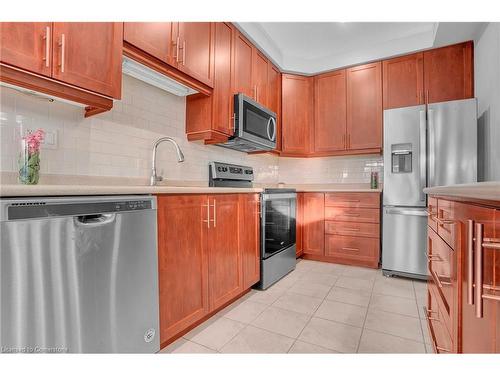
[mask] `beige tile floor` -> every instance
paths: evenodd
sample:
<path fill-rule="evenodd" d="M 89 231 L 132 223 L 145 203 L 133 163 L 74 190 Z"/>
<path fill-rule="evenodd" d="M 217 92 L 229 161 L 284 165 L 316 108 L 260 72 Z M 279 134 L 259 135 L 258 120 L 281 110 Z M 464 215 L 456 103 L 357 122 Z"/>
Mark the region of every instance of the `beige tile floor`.
<path fill-rule="evenodd" d="M 162 353 L 424 353 L 432 351 L 422 309 L 426 300 L 426 286 L 425 282 L 383 277 L 382 271 L 349 266 L 300 260 L 295 270 L 266 291 L 253 290 L 164 349 Z"/>

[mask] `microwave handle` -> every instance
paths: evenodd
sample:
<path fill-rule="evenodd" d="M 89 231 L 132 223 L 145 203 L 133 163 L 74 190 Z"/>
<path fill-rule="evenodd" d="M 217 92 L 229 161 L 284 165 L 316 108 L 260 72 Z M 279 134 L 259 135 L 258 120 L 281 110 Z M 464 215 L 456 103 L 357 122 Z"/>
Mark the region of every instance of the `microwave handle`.
<path fill-rule="evenodd" d="M 275 117 L 270 117 L 267 124 L 267 135 L 270 141 L 275 141 L 276 133 L 276 122 L 274 118 Z M 271 137 L 270 131 L 270 127 L 271 121 L 273 124 L 273 132 Z"/>

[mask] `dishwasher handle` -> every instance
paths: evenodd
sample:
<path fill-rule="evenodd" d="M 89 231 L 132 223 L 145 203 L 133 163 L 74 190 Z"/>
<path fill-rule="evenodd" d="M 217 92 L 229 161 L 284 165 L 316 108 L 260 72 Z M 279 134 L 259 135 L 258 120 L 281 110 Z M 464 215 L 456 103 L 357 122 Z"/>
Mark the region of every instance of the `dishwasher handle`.
<path fill-rule="evenodd" d="M 104 225 L 108 224 L 114 221 L 116 217 L 116 214 L 101 214 L 87 215 L 75 216 L 74 220 L 76 224 L 81 226 L 92 227 Z"/>

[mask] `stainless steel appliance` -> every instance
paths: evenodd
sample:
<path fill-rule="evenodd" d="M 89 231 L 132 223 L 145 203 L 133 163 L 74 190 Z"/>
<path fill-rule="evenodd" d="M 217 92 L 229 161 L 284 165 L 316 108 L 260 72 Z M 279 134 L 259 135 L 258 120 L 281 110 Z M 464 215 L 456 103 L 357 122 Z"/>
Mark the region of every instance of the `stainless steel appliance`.
<path fill-rule="evenodd" d="M 149 196 L 107 196 L 103 197 L 79 197 L 8 199 L 0 200 L 1 251 L 0 256 L 0 346 L 4 352 L 147 353 L 159 352 L 159 321 L 156 210 L 156 198 Z"/>
<path fill-rule="evenodd" d="M 262 289 L 266 289 L 294 269 L 296 264 L 296 193 L 294 189 L 265 189 L 261 196 L 260 202 L 261 206 L 260 212 L 261 216 L 261 265 L 260 269 L 261 275 L 260 280 L 256 287 Z M 215 162 L 210 162 L 209 167 L 209 186 L 224 187 L 251 187 L 253 179 L 253 168 L 244 166 Z"/>
<path fill-rule="evenodd" d="M 225 144 L 217 144 L 220 146 L 244 152 L 263 151 L 268 151 L 276 148 L 276 114 L 250 98 L 240 93 L 234 96 L 234 134 Z"/>
<path fill-rule="evenodd" d="M 261 196 L 261 279 L 257 286 L 260 289 L 266 289 L 296 268 L 296 190 L 276 188 L 278 189 L 265 189 Z"/>
<path fill-rule="evenodd" d="M 426 240 L 427 232 L 427 199 L 423 191 L 425 187 L 475 182 L 477 178 L 477 108 L 476 99 L 468 99 L 433 104 L 386 110 L 384 112 L 384 171 L 382 266 L 384 275 L 399 275 L 420 278 L 427 278 Z"/>

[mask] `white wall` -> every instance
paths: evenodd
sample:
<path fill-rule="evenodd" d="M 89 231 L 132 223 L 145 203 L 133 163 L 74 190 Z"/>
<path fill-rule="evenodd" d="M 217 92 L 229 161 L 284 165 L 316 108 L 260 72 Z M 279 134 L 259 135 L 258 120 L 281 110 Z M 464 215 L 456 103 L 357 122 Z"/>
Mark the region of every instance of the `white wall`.
<path fill-rule="evenodd" d="M 479 159 L 484 159 L 484 165 L 479 165 L 478 176 L 480 180 L 489 181 L 500 181 L 500 23 L 490 23 L 486 28 L 474 47 L 475 80 L 475 94 L 478 100 L 478 120 L 479 132 L 478 143 Z"/>
<path fill-rule="evenodd" d="M 158 157 L 158 171 L 168 179 L 206 182 L 208 178 L 208 162 L 213 160 L 253 166 L 257 183 L 276 183 L 280 181 L 291 183 L 369 182 L 369 171 L 381 169 L 381 157 L 320 158 L 308 159 L 280 158 L 267 154 L 249 155 L 215 146 L 207 146 L 200 142 L 187 142 L 185 135 L 185 99 L 170 94 L 128 76 L 124 76 L 122 100 L 115 102 L 113 110 L 87 119 L 83 118 L 83 108 L 60 102 L 51 103 L 4 87 L 0 88 L 0 172 L 16 172 L 20 144 L 18 135 L 27 129 L 43 128 L 58 133 L 58 144 L 56 149 L 43 148 L 41 158 L 41 173 L 61 175 L 104 176 L 136 177 L 147 178 L 150 173 L 151 147 L 154 141 L 162 136 L 171 136 L 177 140 L 185 155 L 185 163 L 177 163 L 172 145 L 167 143 L 160 146 Z"/>

